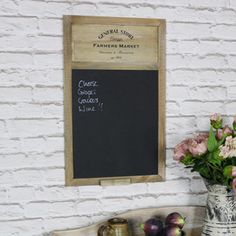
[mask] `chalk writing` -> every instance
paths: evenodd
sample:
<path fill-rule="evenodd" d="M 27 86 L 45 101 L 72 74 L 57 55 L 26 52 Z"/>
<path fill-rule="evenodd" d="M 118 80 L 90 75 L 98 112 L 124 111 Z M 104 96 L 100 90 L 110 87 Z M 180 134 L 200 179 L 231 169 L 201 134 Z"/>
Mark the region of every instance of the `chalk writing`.
<path fill-rule="evenodd" d="M 99 97 L 97 93 L 98 88 L 99 90 L 99 85 L 97 81 L 90 81 L 80 80 L 78 81 L 77 92 L 78 98 L 77 100 L 78 104 L 78 108 L 79 112 L 102 112 L 103 110 L 103 103 Z"/>

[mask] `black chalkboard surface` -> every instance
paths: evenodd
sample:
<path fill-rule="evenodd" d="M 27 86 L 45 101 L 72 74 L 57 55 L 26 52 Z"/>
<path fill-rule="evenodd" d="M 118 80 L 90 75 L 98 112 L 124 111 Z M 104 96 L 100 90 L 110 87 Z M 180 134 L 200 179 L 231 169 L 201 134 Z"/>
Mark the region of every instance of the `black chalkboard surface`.
<path fill-rule="evenodd" d="M 72 113 L 73 135 L 73 174 L 75 179 L 80 178 L 91 178 L 148 175 L 158 175 L 158 162 L 157 158 L 158 148 L 158 71 L 149 70 L 110 70 L 72 69 Z"/>

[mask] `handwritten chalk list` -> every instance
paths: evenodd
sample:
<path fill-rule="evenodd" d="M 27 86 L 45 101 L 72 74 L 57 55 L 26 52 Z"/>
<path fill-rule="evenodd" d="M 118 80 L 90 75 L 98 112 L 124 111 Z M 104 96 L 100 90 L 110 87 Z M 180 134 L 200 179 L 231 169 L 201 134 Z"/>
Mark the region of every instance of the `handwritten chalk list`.
<path fill-rule="evenodd" d="M 153 175 L 157 173 L 158 164 L 157 159 L 158 130 L 157 127 L 157 99 L 158 75 L 157 71 L 125 70 L 92 70 L 74 69 L 72 72 L 72 78 L 73 144 L 73 156 L 74 178 L 90 178 L 118 176 L 132 176 Z"/>
<path fill-rule="evenodd" d="M 99 85 L 98 81 L 93 80 L 87 81 L 83 80 L 79 80 L 78 83 L 77 87 L 78 103 L 78 108 L 79 112 L 102 112 L 103 110 L 103 103 L 97 93 L 97 92 L 99 89 Z"/>

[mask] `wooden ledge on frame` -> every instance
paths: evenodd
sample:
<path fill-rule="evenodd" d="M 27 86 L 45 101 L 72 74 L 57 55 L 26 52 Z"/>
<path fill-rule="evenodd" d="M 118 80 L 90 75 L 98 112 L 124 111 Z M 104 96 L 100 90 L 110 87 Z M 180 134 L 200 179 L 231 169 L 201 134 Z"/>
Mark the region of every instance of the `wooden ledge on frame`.
<path fill-rule="evenodd" d="M 98 17 L 74 16 L 64 16 L 64 87 L 65 141 L 66 185 L 95 185 L 126 184 L 144 182 L 163 181 L 165 177 L 165 20 L 159 19 L 124 18 Z"/>

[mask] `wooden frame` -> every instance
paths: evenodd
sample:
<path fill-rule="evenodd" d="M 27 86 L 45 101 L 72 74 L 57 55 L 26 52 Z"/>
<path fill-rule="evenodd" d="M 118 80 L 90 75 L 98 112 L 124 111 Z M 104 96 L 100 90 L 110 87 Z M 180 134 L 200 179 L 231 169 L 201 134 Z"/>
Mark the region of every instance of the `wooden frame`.
<path fill-rule="evenodd" d="M 105 185 L 114 184 L 122 184 L 144 182 L 164 181 L 165 177 L 165 20 L 159 19 L 126 18 L 97 17 L 75 16 L 64 16 L 64 98 L 65 142 L 65 173 L 66 185 L 88 185 L 101 184 Z M 101 178 L 74 179 L 73 174 L 73 142 L 72 137 L 73 133 L 72 120 L 72 92 L 72 84 L 71 80 L 72 76 L 72 70 L 77 68 L 82 69 L 89 69 L 93 68 L 98 69 L 103 69 L 103 68 L 120 70 L 125 69 L 154 70 L 158 70 L 159 77 L 158 94 L 158 141 L 158 175 L 140 176 L 133 176 Z M 156 34 L 156 40 L 152 38 L 152 43 L 154 42 L 156 45 L 153 55 L 144 57 L 145 52 L 141 52 L 137 57 L 132 57 L 132 55 L 128 61 L 123 61 L 118 59 L 114 62 L 101 58 L 97 61 L 90 62 L 82 59 L 83 55 L 79 54 L 77 48 L 75 40 L 76 34 L 81 32 L 77 30 L 77 25 L 82 25 L 86 27 L 89 27 L 94 24 L 99 25 L 103 27 L 108 26 L 115 26 L 119 27 L 124 25 L 130 27 L 139 27 L 143 30 L 145 35 L 149 33 L 144 30 L 148 29 L 155 30 Z M 149 43 L 144 40 L 140 43 Z M 84 44 L 88 41 L 84 40 Z M 148 47 L 146 44 L 146 50 Z"/>

